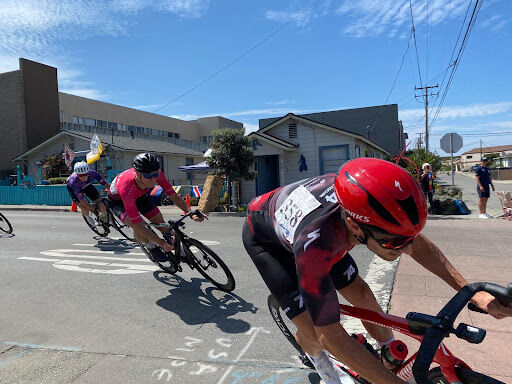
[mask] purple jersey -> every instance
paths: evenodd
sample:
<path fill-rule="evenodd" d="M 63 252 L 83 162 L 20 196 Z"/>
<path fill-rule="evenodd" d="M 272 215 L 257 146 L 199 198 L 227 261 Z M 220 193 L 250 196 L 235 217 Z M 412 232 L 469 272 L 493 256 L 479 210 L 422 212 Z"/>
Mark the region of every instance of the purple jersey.
<path fill-rule="evenodd" d="M 84 195 L 81 190 L 90 185 L 95 181 L 97 181 L 104 186 L 107 182 L 103 179 L 99 173 L 93 170 L 89 170 L 87 180 L 83 181 L 80 180 L 77 173 L 74 173 L 68 177 L 67 181 L 66 179 L 67 186 L 71 188 L 78 199 L 81 200 L 85 199 Z"/>
<path fill-rule="evenodd" d="M 348 232 L 340 212 L 340 207 L 334 192 L 334 181 L 337 174 L 328 174 L 313 178 L 305 179 L 277 189 L 254 199 L 249 204 L 247 221 L 252 233 L 262 242 L 279 244 L 294 253 L 300 291 L 314 323 L 316 326 L 328 325 L 339 321 L 339 306 L 336 290 L 330 277 L 331 268 L 354 246 L 349 241 Z"/>

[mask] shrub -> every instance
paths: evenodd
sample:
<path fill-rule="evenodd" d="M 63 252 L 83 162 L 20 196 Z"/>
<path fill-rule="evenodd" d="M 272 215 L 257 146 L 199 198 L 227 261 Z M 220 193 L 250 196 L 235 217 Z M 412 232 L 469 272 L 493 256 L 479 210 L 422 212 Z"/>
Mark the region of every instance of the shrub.
<path fill-rule="evenodd" d="M 66 182 L 67 177 L 53 177 L 48 179 L 49 183 L 53 185 L 54 184 L 65 184 Z"/>

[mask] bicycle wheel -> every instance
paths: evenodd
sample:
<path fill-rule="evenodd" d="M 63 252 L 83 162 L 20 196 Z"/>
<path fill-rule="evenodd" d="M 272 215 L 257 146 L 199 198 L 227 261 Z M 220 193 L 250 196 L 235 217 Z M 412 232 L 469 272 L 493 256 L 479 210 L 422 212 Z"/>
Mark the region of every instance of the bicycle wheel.
<path fill-rule="evenodd" d="M 482 374 L 476 372 L 464 367 L 456 367 L 455 371 L 458 377 L 462 384 L 505 384 L 505 383 Z M 429 380 L 434 384 L 449 384 L 443 375 L 439 366 L 429 371 Z"/>
<path fill-rule="evenodd" d="M 234 291 L 235 286 L 235 281 L 231 272 L 227 266 L 215 252 L 197 240 L 190 238 L 182 240 L 182 245 L 188 257 L 201 275 L 207 279 L 218 288 L 226 292 Z"/>
<path fill-rule="evenodd" d="M 123 223 L 117 215 L 109 209 L 108 211 L 109 223 L 124 237 L 128 240 L 132 241 L 136 241 L 133 229 L 129 226 Z"/>
<path fill-rule="evenodd" d="M 101 237 L 106 237 L 109 233 L 108 225 L 107 225 L 101 221 L 97 215 L 90 212 L 89 213 L 89 217 L 91 217 L 96 223 L 96 225 L 90 223 L 85 216 L 81 215 L 89 228 L 95 233 Z"/>
<path fill-rule="evenodd" d="M 0 230 L 8 234 L 11 234 L 12 232 L 12 227 L 10 223 L 4 215 L 0 213 Z"/>

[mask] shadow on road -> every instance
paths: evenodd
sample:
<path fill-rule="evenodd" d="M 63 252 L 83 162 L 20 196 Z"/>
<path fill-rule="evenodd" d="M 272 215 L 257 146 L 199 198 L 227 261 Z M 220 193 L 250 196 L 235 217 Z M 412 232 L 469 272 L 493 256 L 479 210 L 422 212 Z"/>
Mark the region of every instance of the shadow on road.
<path fill-rule="evenodd" d="M 104 238 L 97 236 L 92 237 L 98 242 L 93 246 L 98 248 L 102 251 L 112 251 L 116 254 L 121 254 L 128 253 L 139 246 L 137 244 L 125 239 L 116 239 Z"/>
<path fill-rule="evenodd" d="M 228 333 L 240 333 L 247 332 L 251 327 L 250 323 L 240 319 L 231 318 L 231 316 L 241 312 L 246 312 L 257 313 L 257 308 L 251 303 L 247 302 L 237 295 L 232 293 L 226 293 L 211 285 L 206 279 L 198 278 L 193 278 L 188 281 L 177 275 L 170 275 L 161 271 L 154 271 L 154 277 L 159 281 L 172 287 L 168 296 L 157 301 L 156 304 L 164 309 L 179 315 L 182 321 L 189 325 L 196 325 L 210 323 L 214 323 L 222 331 Z M 202 287 L 205 282 L 205 288 Z"/>
<path fill-rule="evenodd" d="M 15 236 L 15 234 L 13 233 L 9 234 L 2 232 L 0 232 L 0 238 L 10 238 Z"/>

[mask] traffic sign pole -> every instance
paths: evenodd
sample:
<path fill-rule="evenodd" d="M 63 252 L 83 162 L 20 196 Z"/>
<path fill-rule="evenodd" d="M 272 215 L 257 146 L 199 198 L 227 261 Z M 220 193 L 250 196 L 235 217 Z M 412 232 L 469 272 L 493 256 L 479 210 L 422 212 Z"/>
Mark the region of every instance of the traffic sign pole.
<path fill-rule="evenodd" d="M 452 181 L 452 185 L 455 185 L 454 180 L 454 172 L 453 153 L 458 151 L 462 148 L 463 144 L 463 140 L 461 136 L 456 133 L 448 133 L 443 136 L 440 141 L 441 149 L 446 152 L 451 154 L 451 163 Z"/>
<path fill-rule="evenodd" d="M 451 167 L 452 183 L 453 187 L 455 185 L 454 180 L 454 171 L 453 154 L 453 133 L 450 133 L 450 141 L 451 163 Z"/>

